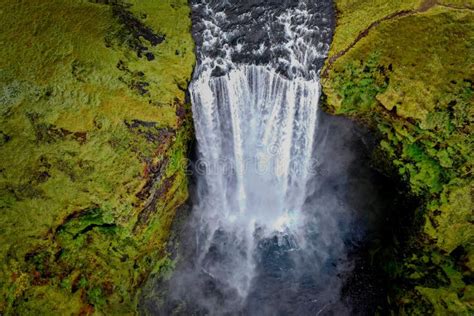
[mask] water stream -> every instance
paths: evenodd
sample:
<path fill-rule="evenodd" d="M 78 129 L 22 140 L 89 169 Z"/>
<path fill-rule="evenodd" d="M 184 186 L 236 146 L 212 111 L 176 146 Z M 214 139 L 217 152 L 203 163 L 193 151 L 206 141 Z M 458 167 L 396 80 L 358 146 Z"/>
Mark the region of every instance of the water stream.
<path fill-rule="evenodd" d="M 161 285 L 160 298 L 147 306 L 155 314 L 202 315 L 300 315 L 349 314 L 352 306 L 340 296 L 344 283 L 353 266 L 349 255 L 352 245 L 359 243 L 366 234 L 379 207 L 375 198 L 377 189 L 371 181 L 368 169 L 360 164 L 355 168 L 362 137 L 351 123 L 323 115 L 318 108 L 320 96 L 319 72 L 329 47 L 333 25 L 333 8 L 330 0 L 193 0 L 193 33 L 197 46 L 198 60 L 190 90 L 197 143 L 197 159 L 194 166 L 195 188 L 191 215 L 180 239 L 179 263 L 170 279 Z"/>

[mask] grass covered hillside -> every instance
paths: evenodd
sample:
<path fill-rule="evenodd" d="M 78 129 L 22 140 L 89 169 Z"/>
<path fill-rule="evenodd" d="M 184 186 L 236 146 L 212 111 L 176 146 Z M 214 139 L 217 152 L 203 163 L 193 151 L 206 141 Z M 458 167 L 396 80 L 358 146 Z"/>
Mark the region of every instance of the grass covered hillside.
<path fill-rule="evenodd" d="M 110 0 L 3 0 L 0 9 L 0 20 L 3 26 L 0 35 L 0 243 L 0 315 L 43 315 L 132 314 L 135 310 L 137 292 L 149 275 L 169 266 L 164 245 L 175 210 L 187 199 L 187 185 L 183 163 L 191 131 L 185 92 L 194 62 L 188 5 L 186 0 L 159 1 L 147 0 L 114 1 Z"/>
<path fill-rule="evenodd" d="M 412 195 L 423 202 L 418 210 L 400 210 L 400 218 L 409 211 L 413 213 L 410 233 L 392 242 L 393 250 L 384 245 L 374 248 L 373 254 L 391 276 L 395 291 L 389 299 L 392 308 L 400 313 L 420 315 L 471 315 L 474 311 L 474 287 L 472 283 L 474 267 L 473 191 L 474 115 L 473 65 L 474 59 L 474 2 L 441 0 L 415 1 L 406 0 L 392 1 L 359 0 L 355 1 L 337 0 L 338 21 L 333 44 L 323 74 L 324 91 L 327 97 L 327 110 L 333 113 L 350 116 L 367 123 L 379 132 L 381 140 L 375 157 L 379 165 L 385 162 L 385 170 L 391 170 L 407 184 Z"/>

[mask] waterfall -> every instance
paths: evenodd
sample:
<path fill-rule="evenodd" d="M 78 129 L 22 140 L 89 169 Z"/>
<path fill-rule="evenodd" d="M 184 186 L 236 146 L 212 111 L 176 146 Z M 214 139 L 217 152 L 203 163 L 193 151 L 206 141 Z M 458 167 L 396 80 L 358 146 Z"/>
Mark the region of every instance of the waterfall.
<path fill-rule="evenodd" d="M 246 264 L 246 274 L 242 275 L 242 269 L 236 269 L 234 278 L 228 279 L 229 271 L 225 271 L 225 278 L 237 287 L 242 296 L 248 288 L 251 277 L 252 253 L 255 247 L 254 236 L 257 231 L 267 237 L 273 234 L 291 234 L 296 236 L 301 224 L 302 210 L 306 195 L 306 186 L 309 178 L 315 175 L 313 152 L 313 145 L 319 96 L 319 84 L 317 80 L 307 80 L 302 78 L 288 79 L 269 67 L 251 65 L 238 65 L 228 73 L 219 77 L 212 77 L 209 72 L 200 75 L 192 84 L 190 89 L 199 151 L 198 170 L 202 171 L 203 183 L 207 190 L 200 198 L 201 204 L 197 206 L 203 224 L 209 231 L 205 237 L 212 239 L 218 229 L 241 239 L 237 246 L 244 248 L 233 255 L 237 265 Z M 208 271 L 215 275 L 219 271 Z"/>
<path fill-rule="evenodd" d="M 147 301 L 147 310 L 161 314 L 226 315 L 315 315 L 328 312 L 340 315 L 349 315 L 349 309 L 340 292 L 351 269 L 347 244 L 356 244 L 362 235 L 363 225 L 355 224 L 352 205 L 363 208 L 367 215 L 372 206 L 364 203 L 358 196 L 371 196 L 363 192 L 371 189 L 368 184 L 356 185 L 362 178 L 360 173 L 349 176 L 348 169 L 356 159 L 353 153 L 354 133 L 348 121 L 336 123 L 318 110 L 320 91 L 319 73 L 328 50 L 333 26 L 333 3 L 328 0 L 192 0 L 193 33 L 198 60 L 189 89 L 192 106 L 197 145 L 197 155 L 193 167 L 192 207 L 191 216 L 179 231 L 177 266 L 170 279 L 156 281 L 156 298 Z M 354 183 L 359 191 L 352 198 L 350 189 Z"/>
<path fill-rule="evenodd" d="M 205 273 L 238 294 L 239 299 L 245 300 L 255 273 L 255 253 L 260 241 L 273 237 L 277 238 L 279 244 L 289 243 L 288 251 L 297 250 L 306 245 L 304 228 L 306 220 L 303 208 L 308 192 L 308 181 L 317 175 L 314 145 L 320 90 L 317 65 L 327 53 L 329 32 L 323 25 L 328 21 L 318 12 L 316 3 L 301 1 L 283 11 L 280 6 L 271 5 L 264 11 L 235 27 L 228 28 L 232 21 L 227 15 L 232 4 L 213 5 L 212 1 L 199 1 L 193 5 L 200 13 L 202 31 L 199 40 L 199 61 L 190 90 L 199 156 L 196 163 L 200 192 L 194 211 L 200 231 L 198 238 L 199 253 L 197 263 Z M 246 41 L 250 34 L 241 27 L 253 25 L 253 33 L 257 25 L 267 32 L 260 41 Z M 269 42 L 272 30 L 280 30 L 280 35 Z M 244 19 L 253 12 L 246 12 L 236 19 Z M 316 22 L 324 23 L 319 28 Z"/>
<path fill-rule="evenodd" d="M 370 274 L 370 264 L 353 254 L 364 242 L 365 237 L 380 225 L 380 210 L 387 206 L 379 200 L 393 188 L 377 184 L 377 178 L 369 166 L 365 150 L 370 150 L 363 131 L 347 120 L 326 115 L 318 109 L 320 94 L 319 73 L 328 50 L 334 22 L 332 0 L 191 0 L 193 30 L 198 60 L 189 89 L 197 143 L 197 156 L 194 160 L 191 193 L 192 209 L 188 218 L 174 229 L 176 236 L 170 239 L 176 266 L 170 278 L 158 273 L 149 298 L 143 300 L 144 309 L 153 315 L 352 315 L 353 306 L 375 311 L 379 299 L 385 300 L 385 293 L 375 291 Z"/>

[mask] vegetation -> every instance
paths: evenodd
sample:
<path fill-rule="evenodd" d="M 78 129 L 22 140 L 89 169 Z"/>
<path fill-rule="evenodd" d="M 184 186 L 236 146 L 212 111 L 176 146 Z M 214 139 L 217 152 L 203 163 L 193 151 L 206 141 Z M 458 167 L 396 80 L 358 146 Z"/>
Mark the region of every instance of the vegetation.
<path fill-rule="evenodd" d="M 337 114 L 348 115 L 367 123 L 379 132 L 381 138 L 379 148 L 375 157 L 387 172 L 393 172 L 408 184 L 411 194 L 418 197 L 424 203 L 420 209 L 415 210 L 410 236 L 398 236 L 408 240 L 392 249 L 377 251 L 394 281 L 396 291 L 390 300 L 393 309 L 400 313 L 445 315 L 449 314 L 470 315 L 474 312 L 474 288 L 472 281 L 474 266 L 473 192 L 474 186 L 472 171 L 474 146 L 473 130 L 474 112 L 473 104 L 474 96 L 472 70 L 474 52 L 473 47 L 474 13 L 470 1 L 393 1 L 379 6 L 376 1 L 361 0 L 355 1 L 336 1 L 338 12 L 338 23 L 333 44 L 324 74 L 323 85 L 327 100 L 327 110 Z M 406 211 L 400 209 L 400 217 Z"/>
<path fill-rule="evenodd" d="M 5 0 L 0 11 L 1 25 L 9 25 L 0 34 L 0 180 L 0 314 L 121 314 L 135 314 L 136 295 L 148 275 L 159 268 L 166 257 L 165 243 L 175 210 L 187 199 L 187 183 L 183 161 L 191 134 L 188 105 L 185 100 L 185 91 L 194 63 L 188 4 L 185 0 L 162 1 L 54 0 L 49 1 L 35 0 L 23 1 Z"/>

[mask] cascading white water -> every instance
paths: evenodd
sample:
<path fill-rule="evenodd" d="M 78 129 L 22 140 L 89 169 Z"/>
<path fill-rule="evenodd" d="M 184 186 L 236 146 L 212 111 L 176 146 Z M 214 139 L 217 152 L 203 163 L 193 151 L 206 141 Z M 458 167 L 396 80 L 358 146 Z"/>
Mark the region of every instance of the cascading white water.
<path fill-rule="evenodd" d="M 206 2 L 200 4 L 202 10 L 207 10 L 200 61 L 190 89 L 199 155 L 196 170 L 199 175 L 200 196 L 194 212 L 202 229 L 198 237 L 199 253 L 198 264 L 206 274 L 231 289 L 236 290 L 242 300 L 246 298 L 255 270 L 255 250 L 260 240 L 274 236 L 290 242 L 292 248 L 297 249 L 305 246 L 303 205 L 307 196 L 307 182 L 315 176 L 314 143 L 320 87 L 317 71 L 313 67 L 315 60 L 325 56 L 328 44 L 315 42 L 315 34 L 328 31 L 308 24 L 314 17 L 303 0 L 298 6 L 271 15 L 270 22 L 283 30 L 283 35 L 278 44 L 266 47 L 263 43 L 251 53 L 257 57 L 267 52 L 277 51 L 278 57 L 265 65 L 236 62 L 234 56 L 247 48 L 240 42 L 233 46 L 226 43 L 232 33 L 223 32 L 219 25 L 227 18 L 224 12 L 214 12 Z M 219 261 L 205 263 L 213 253 L 220 253 Z M 219 57 L 209 57 L 208 51 L 217 50 Z M 212 75 L 216 68 L 224 71 L 220 76 Z"/>
<path fill-rule="evenodd" d="M 190 218 L 176 227 L 177 238 L 170 241 L 170 249 L 176 249 L 177 266 L 170 278 L 157 277 L 153 296 L 144 302 L 151 315 L 350 315 L 352 306 L 360 305 L 358 300 L 349 303 L 346 285 L 352 276 L 353 251 L 364 237 L 370 218 L 377 219 L 378 206 L 371 171 L 360 163 L 365 160 L 363 144 L 352 122 L 326 115 L 318 110 L 320 87 L 318 74 L 328 50 L 334 13 L 331 0 L 191 0 L 194 37 L 198 59 L 190 89 L 198 151 L 193 169 L 196 186 L 191 186 L 193 208 Z M 364 292 L 356 282 L 353 286 L 355 300 Z"/>
<path fill-rule="evenodd" d="M 229 223 L 244 219 L 245 223 L 262 225 L 268 229 L 280 230 L 278 223 L 281 218 L 289 216 L 302 207 L 305 196 L 305 185 L 312 174 L 312 152 L 319 94 L 319 85 L 316 80 L 308 81 L 301 79 L 289 80 L 264 66 L 251 66 L 241 66 L 222 77 L 201 76 L 191 85 L 191 94 L 197 139 L 202 161 L 208 168 L 204 175 L 209 188 L 207 202 L 210 209 L 205 213 L 214 216 L 224 215 Z"/>
<path fill-rule="evenodd" d="M 248 289 L 251 271 L 254 234 L 256 229 L 265 235 L 288 233 L 298 237 L 297 230 L 300 225 L 301 209 L 305 200 L 307 180 L 313 175 L 314 165 L 312 152 L 319 94 L 319 85 L 317 80 L 308 80 L 300 78 L 289 80 L 272 70 L 262 66 L 244 65 L 237 67 L 222 77 L 211 77 L 209 73 L 201 75 L 191 86 L 191 97 L 200 156 L 198 167 L 202 169 L 207 189 L 205 196 L 201 197 L 202 204 L 198 206 L 203 222 L 210 230 L 206 236 L 211 239 L 217 229 L 233 233 L 235 237 L 241 238 L 239 247 L 245 248 L 242 258 L 237 258 L 239 264 L 246 264 L 244 275 L 239 267 L 235 271 L 236 277 L 242 280 L 230 280 L 242 295 Z M 226 272 L 226 279 L 230 275 Z"/>

